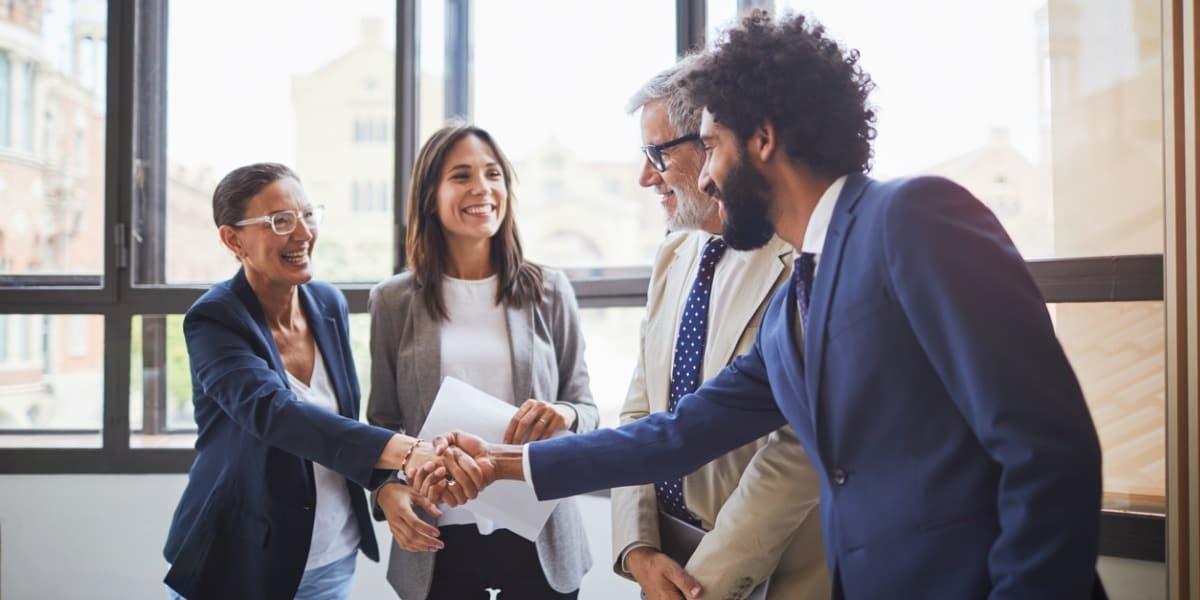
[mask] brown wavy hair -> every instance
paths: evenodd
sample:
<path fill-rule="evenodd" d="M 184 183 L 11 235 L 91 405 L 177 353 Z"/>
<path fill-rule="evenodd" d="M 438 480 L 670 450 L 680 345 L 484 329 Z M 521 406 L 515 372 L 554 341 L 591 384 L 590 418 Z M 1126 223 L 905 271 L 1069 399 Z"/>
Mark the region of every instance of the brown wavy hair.
<path fill-rule="evenodd" d="M 515 198 L 512 187 L 514 173 L 511 163 L 486 130 L 467 123 L 453 122 L 435 132 L 422 146 L 413 168 L 409 198 L 407 239 L 406 244 L 410 268 L 432 317 L 436 320 L 449 319 L 442 291 L 443 277 L 446 273 L 446 263 L 449 250 L 444 227 L 437 213 L 437 196 L 447 157 L 456 144 L 468 136 L 474 136 L 488 145 L 500 164 L 507 193 L 507 207 L 497 232 L 492 236 L 490 245 L 492 266 L 498 277 L 497 304 L 518 307 L 541 301 L 544 277 L 540 267 L 525 260 L 514 214 Z"/>

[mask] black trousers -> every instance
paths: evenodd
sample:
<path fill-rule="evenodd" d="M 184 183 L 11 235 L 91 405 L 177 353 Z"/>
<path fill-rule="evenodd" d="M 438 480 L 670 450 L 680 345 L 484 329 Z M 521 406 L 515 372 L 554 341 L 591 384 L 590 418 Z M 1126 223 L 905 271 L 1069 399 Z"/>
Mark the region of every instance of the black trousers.
<path fill-rule="evenodd" d="M 576 600 L 579 590 L 564 594 L 556 591 L 548 584 L 533 543 L 507 530 L 497 530 L 489 535 L 481 535 L 474 524 L 468 525 L 447 525 L 439 528 L 445 547 L 437 553 L 429 600 Z"/>

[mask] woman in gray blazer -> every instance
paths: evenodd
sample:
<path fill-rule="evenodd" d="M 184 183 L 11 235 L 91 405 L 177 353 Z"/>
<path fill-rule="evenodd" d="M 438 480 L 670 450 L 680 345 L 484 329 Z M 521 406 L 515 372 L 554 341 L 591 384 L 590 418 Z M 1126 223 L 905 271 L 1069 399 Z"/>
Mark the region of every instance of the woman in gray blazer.
<path fill-rule="evenodd" d="M 544 439 L 562 429 L 582 432 L 595 429 L 599 417 L 590 393 L 578 309 L 571 285 L 563 274 L 525 261 L 512 211 L 512 167 L 486 130 L 454 123 L 435 133 L 420 150 L 412 176 L 407 247 L 411 270 L 380 283 L 370 294 L 372 374 L 367 414 L 370 423 L 413 435 L 421 429 L 444 376 L 453 376 L 519 407 L 505 435 L 507 444 Z M 505 598 L 536 599 L 576 598 L 582 577 L 592 564 L 580 512 L 573 500 L 561 502 L 534 543 L 456 507 L 427 514 L 414 487 L 392 480 L 374 494 L 376 518 L 387 518 L 394 538 L 386 577 L 403 600 L 486 598 L 485 588 L 499 589 Z M 453 486 L 442 485 L 446 494 L 462 494 Z M 457 496 L 449 504 L 461 504 L 467 498 Z"/>

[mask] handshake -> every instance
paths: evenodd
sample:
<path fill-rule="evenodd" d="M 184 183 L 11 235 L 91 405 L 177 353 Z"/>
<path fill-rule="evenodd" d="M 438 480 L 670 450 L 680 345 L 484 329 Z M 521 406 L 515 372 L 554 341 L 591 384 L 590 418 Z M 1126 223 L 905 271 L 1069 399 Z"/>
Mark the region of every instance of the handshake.
<path fill-rule="evenodd" d="M 559 430 L 569 428 L 576 417 L 572 408 L 530 399 L 521 406 L 510 422 L 504 435 L 503 444 L 491 444 L 472 434 L 457 431 L 437 436 L 430 442 L 420 442 L 407 451 L 400 468 L 404 473 L 406 482 L 390 481 L 377 490 L 376 502 L 386 518 L 393 537 L 402 549 L 413 552 L 436 551 L 445 547 L 439 539 L 440 532 L 435 526 L 422 519 L 417 508 L 435 519 L 443 515 L 436 505 L 442 503 L 452 507 L 460 506 L 478 497 L 479 493 L 498 479 L 523 480 L 521 443 L 546 439 Z"/>

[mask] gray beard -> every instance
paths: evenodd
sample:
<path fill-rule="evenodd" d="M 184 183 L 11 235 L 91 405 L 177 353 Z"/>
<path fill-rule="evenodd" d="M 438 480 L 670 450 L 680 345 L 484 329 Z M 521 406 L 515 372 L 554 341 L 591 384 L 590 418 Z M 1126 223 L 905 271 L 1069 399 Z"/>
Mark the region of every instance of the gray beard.
<path fill-rule="evenodd" d="M 700 230 L 719 208 L 717 202 L 713 201 L 705 204 L 702 199 L 694 197 L 686 199 L 676 190 L 676 208 L 674 216 L 666 215 L 666 227 L 671 231 L 677 231 Z M 699 195 L 698 191 L 694 194 Z"/>

